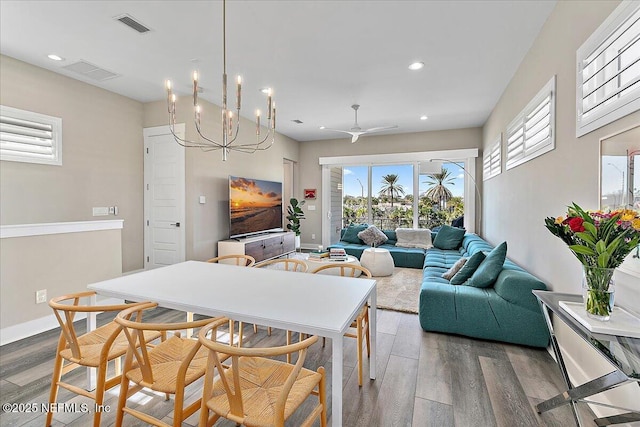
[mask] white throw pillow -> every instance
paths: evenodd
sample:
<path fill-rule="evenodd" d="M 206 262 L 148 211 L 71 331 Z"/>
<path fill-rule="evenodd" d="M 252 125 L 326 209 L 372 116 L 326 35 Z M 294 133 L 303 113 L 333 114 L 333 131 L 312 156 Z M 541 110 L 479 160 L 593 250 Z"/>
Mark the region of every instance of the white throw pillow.
<path fill-rule="evenodd" d="M 395 233 L 396 231 L 397 241 L 396 246 L 400 247 L 415 248 L 428 249 L 433 247 L 431 235 L 431 231 L 427 229 L 396 228 Z"/>
<path fill-rule="evenodd" d="M 463 267 L 467 260 L 468 259 L 463 257 L 458 260 L 449 270 L 441 275 L 441 277 L 447 280 L 451 280 L 459 270 Z"/>

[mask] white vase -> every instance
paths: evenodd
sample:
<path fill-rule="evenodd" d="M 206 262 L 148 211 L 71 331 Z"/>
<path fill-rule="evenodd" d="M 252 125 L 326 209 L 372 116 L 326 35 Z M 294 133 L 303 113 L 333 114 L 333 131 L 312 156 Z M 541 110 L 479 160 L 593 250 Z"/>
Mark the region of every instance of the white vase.
<path fill-rule="evenodd" d="M 296 250 L 300 248 L 301 246 L 301 240 L 300 235 L 296 235 L 295 238 L 295 248 Z"/>

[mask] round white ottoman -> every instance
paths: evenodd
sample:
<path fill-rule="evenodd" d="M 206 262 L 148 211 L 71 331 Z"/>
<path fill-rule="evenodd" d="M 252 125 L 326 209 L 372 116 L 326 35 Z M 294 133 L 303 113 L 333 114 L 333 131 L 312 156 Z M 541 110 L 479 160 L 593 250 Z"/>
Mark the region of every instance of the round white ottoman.
<path fill-rule="evenodd" d="M 395 265 L 392 257 L 388 250 L 380 248 L 369 248 L 364 250 L 360 259 L 360 264 L 371 272 L 372 276 L 392 276 Z"/>

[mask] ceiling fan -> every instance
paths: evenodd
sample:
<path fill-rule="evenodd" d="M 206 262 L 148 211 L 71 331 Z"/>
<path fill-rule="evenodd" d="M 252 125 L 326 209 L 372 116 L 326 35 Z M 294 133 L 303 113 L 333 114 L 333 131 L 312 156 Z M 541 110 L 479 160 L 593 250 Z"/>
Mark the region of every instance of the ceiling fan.
<path fill-rule="evenodd" d="M 355 122 L 353 127 L 349 130 L 330 129 L 323 126 L 321 129 L 326 130 L 350 134 L 352 137 L 351 142 L 354 143 L 358 140 L 360 136 L 367 134 L 379 132 L 392 129 L 398 128 L 397 125 L 382 127 L 376 127 L 363 130 L 358 124 L 357 119 L 357 113 L 360 106 L 361 105 L 355 104 L 351 106 L 355 113 Z"/>

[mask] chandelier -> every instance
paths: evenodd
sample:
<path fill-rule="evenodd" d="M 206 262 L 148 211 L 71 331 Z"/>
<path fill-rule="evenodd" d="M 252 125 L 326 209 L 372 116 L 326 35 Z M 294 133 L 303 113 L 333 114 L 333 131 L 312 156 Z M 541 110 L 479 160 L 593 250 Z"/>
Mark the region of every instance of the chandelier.
<path fill-rule="evenodd" d="M 178 144 L 187 148 L 199 148 L 204 151 L 221 150 L 223 162 L 227 160 L 228 153 L 233 150 L 238 152 L 251 153 L 267 150 L 273 145 L 275 137 L 276 115 L 275 103 L 272 99 L 272 90 L 268 89 L 264 91 L 267 95 L 266 126 L 266 134 L 263 134 L 261 123 L 261 110 L 256 110 L 256 139 L 255 143 L 241 142 L 236 143 L 240 126 L 241 95 L 242 83 L 241 77 L 237 75 L 236 86 L 236 111 L 234 120 L 234 111 L 227 106 L 227 78 L 226 55 L 226 0 L 223 0 L 223 17 L 222 21 L 223 43 L 222 107 L 221 112 L 222 135 L 220 139 L 215 140 L 203 134 L 201 124 L 202 109 L 198 102 L 198 94 L 200 89 L 198 85 L 199 76 L 198 71 L 193 71 L 193 102 L 195 127 L 199 137 L 197 141 L 193 141 L 181 138 L 175 133 L 176 113 L 176 96 L 172 89 L 172 84 L 171 80 L 166 80 L 167 102 L 170 131 Z"/>

